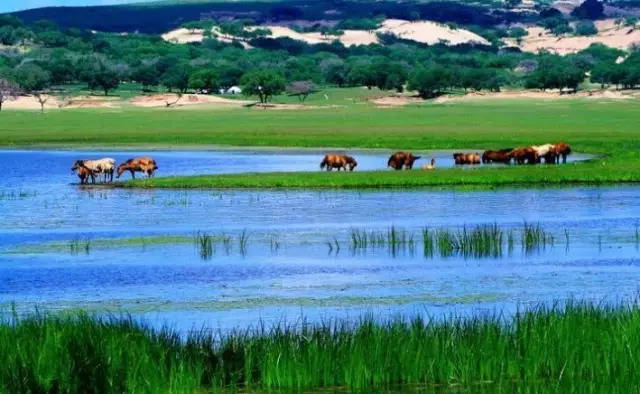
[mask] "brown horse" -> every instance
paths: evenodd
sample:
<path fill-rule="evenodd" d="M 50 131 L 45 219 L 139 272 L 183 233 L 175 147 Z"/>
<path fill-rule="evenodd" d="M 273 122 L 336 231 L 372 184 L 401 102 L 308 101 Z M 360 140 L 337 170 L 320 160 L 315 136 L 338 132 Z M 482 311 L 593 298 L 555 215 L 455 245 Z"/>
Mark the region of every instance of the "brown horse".
<path fill-rule="evenodd" d="M 501 163 L 510 164 L 512 159 L 511 152 L 513 151 L 513 147 L 508 149 L 504 149 L 496 151 L 490 150 L 485 151 L 482 156 L 482 163 L 495 163 L 493 162 Z"/>
<path fill-rule="evenodd" d="M 560 161 L 560 157 L 562 157 L 562 160 L 563 164 L 567 164 L 566 163 L 567 156 L 571 154 L 572 152 L 571 146 L 564 142 L 558 142 L 553 145 L 553 151 L 554 151 L 556 155 L 556 160 L 558 164 Z"/>
<path fill-rule="evenodd" d="M 147 157 L 136 158 L 130 159 L 125 162 L 117 167 L 117 178 L 120 178 L 123 172 L 128 170 L 131 174 L 132 178 L 135 179 L 135 172 L 141 172 L 145 174 L 149 177 L 153 176 L 154 171 L 158 169 L 158 167 L 154 159 Z"/>
<path fill-rule="evenodd" d="M 91 184 L 95 184 L 96 171 L 94 171 L 86 166 L 84 160 L 77 160 L 74 164 L 71 170 L 76 172 L 76 173 L 79 178 L 82 185 L 88 184 L 89 177 L 91 179 Z"/>
<path fill-rule="evenodd" d="M 326 167 L 326 171 L 330 171 L 334 168 L 337 168 L 339 172 L 341 168 L 345 171 L 347 171 L 347 166 L 349 169 L 349 171 L 353 171 L 357 165 L 357 161 L 352 157 L 347 155 L 341 154 L 326 154 L 320 164 L 320 168 L 322 169 Z"/>
<path fill-rule="evenodd" d="M 415 161 L 421 158 L 421 156 L 415 156 L 411 153 L 401 152 L 402 151 L 394 153 L 389 159 L 388 162 L 388 166 L 396 170 L 400 170 L 404 168 L 407 169 L 412 169 L 413 165 Z"/>
<path fill-rule="evenodd" d="M 480 164 L 481 162 L 481 158 L 479 154 L 475 153 L 462 153 L 458 152 L 453 154 L 453 157 L 455 161 L 455 164 L 460 165 L 471 165 Z"/>
<path fill-rule="evenodd" d="M 538 161 L 538 156 L 536 152 L 533 148 L 529 147 L 525 147 L 523 148 L 516 148 L 512 150 L 510 154 L 514 160 L 515 164 L 525 164 L 525 162 L 529 164 L 536 164 Z"/>

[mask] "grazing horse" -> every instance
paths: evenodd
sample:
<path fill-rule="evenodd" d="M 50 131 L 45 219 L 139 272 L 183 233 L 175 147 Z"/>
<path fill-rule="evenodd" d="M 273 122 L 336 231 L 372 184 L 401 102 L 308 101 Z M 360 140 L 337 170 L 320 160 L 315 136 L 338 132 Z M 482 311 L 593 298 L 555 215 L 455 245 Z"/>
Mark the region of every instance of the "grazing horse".
<path fill-rule="evenodd" d="M 77 160 L 71 169 L 73 171 L 75 171 L 79 178 L 82 185 L 88 184 L 89 177 L 91 178 L 92 184 L 95 184 L 95 178 L 96 172 L 86 166 L 84 160 Z"/>
<path fill-rule="evenodd" d="M 154 171 L 158 169 L 158 167 L 154 159 L 147 157 L 140 157 L 127 160 L 126 162 L 122 164 L 117 167 L 117 178 L 120 178 L 123 172 L 128 170 L 131 174 L 132 178 L 135 179 L 135 172 L 141 172 L 147 175 L 147 177 L 152 177 Z"/>
<path fill-rule="evenodd" d="M 479 154 L 477 153 L 461 153 L 457 152 L 459 153 L 454 153 L 453 156 L 456 165 L 469 165 L 480 164 L 481 162 L 481 158 Z"/>
<path fill-rule="evenodd" d="M 349 171 L 353 171 L 357 165 L 357 161 L 352 157 L 347 155 L 341 154 L 326 154 L 320 164 L 320 168 L 322 169 L 326 167 L 326 171 L 330 171 L 336 167 L 339 172 L 341 168 L 346 172 L 349 167 Z"/>
<path fill-rule="evenodd" d="M 553 145 L 553 149 L 556 154 L 556 159 L 558 164 L 560 161 L 560 157 L 562 157 L 563 164 L 566 164 L 566 160 L 568 155 L 572 153 L 571 147 L 566 143 L 562 142 L 558 142 Z"/>
<path fill-rule="evenodd" d="M 537 162 L 538 163 L 540 163 L 542 158 L 545 158 L 545 162 L 549 163 L 549 160 L 553 159 L 555 163 L 555 154 L 554 149 L 554 145 L 550 144 L 543 144 L 545 145 L 536 146 L 532 146 L 531 149 L 532 149 L 536 152 Z"/>
<path fill-rule="evenodd" d="M 404 168 L 407 169 L 412 169 L 413 165 L 415 161 L 421 158 L 421 156 L 415 156 L 411 153 L 401 152 L 402 151 L 394 153 L 389 159 L 388 162 L 388 166 L 396 170 L 400 170 Z"/>
<path fill-rule="evenodd" d="M 482 156 L 482 163 L 495 163 L 493 162 L 501 163 L 510 164 L 512 159 L 511 152 L 513 151 L 513 147 L 508 149 L 504 149 L 496 151 L 490 150 L 485 151 Z"/>
<path fill-rule="evenodd" d="M 429 165 L 424 165 L 420 168 L 423 170 L 434 170 L 436 167 L 436 160 L 433 158 L 432 158 Z"/>
<path fill-rule="evenodd" d="M 525 164 L 525 162 L 529 164 L 534 164 L 538 162 L 538 157 L 536 152 L 533 148 L 529 147 L 522 148 L 515 148 L 510 154 L 514 160 L 515 164 Z"/>
<path fill-rule="evenodd" d="M 102 174 L 105 182 L 108 180 L 111 182 L 113 181 L 113 175 L 115 168 L 115 159 L 111 158 L 104 158 L 96 160 L 83 160 L 84 166 L 91 170 L 96 174 Z"/>

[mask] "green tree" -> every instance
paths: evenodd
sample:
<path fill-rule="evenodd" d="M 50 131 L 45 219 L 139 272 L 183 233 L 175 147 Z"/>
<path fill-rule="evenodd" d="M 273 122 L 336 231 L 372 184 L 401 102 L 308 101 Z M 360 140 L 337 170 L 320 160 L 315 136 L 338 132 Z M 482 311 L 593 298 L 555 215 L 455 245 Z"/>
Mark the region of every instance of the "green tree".
<path fill-rule="evenodd" d="M 432 98 L 441 94 L 442 90 L 449 86 L 450 76 L 450 72 L 442 66 L 434 65 L 433 66 L 421 67 L 413 71 L 408 81 L 408 89 L 411 90 L 417 91 L 422 98 Z"/>
<path fill-rule="evenodd" d="M 142 65 L 133 70 L 132 79 L 142 85 L 143 91 L 148 91 L 152 87 L 159 85 L 160 76 L 157 71 L 156 67 L 149 65 Z"/>
<path fill-rule="evenodd" d="M 285 88 L 285 80 L 280 73 L 272 70 L 258 70 L 254 71 L 250 71 L 243 75 L 240 82 L 245 95 L 257 95 L 263 104 L 269 101 L 272 96 L 282 93 Z"/>
<path fill-rule="evenodd" d="M 211 93 L 218 89 L 220 85 L 219 83 L 220 77 L 217 71 L 213 69 L 203 69 L 192 72 L 189 76 L 188 85 L 191 89 L 199 91 L 205 91 Z"/>
<path fill-rule="evenodd" d="M 49 97 L 46 94 L 47 89 L 49 88 L 51 83 L 50 74 L 37 65 L 31 63 L 27 63 L 17 68 L 14 73 L 16 81 L 23 89 L 26 92 L 33 95 L 41 105 L 41 112 L 44 112 L 44 106 Z"/>
<path fill-rule="evenodd" d="M 576 25 L 575 30 L 575 34 L 579 36 L 588 36 L 595 35 L 599 32 L 598 31 L 595 25 L 592 21 L 588 20 L 582 20 L 584 21 L 579 21 Z"/>
<path fill-rule="evenodd" d="M 162 76 L 161 78 L 161 82 L 170 92 L 172 89 L 176 89 L 183 93 L 187 90 L 189 86 L 189 82 L 190 68 L 187 63 L 178 63 L 168 68 Z"/>

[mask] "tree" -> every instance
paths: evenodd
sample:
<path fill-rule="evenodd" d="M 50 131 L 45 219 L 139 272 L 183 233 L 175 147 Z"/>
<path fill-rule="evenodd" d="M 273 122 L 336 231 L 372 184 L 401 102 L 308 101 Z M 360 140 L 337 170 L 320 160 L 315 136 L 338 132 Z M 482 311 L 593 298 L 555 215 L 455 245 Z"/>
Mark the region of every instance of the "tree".
<path fill-rule="evenodd" d="M 81 79 L 87 83 L 89 88 L 93 90 L 98 89 L 102 89 L 106 97 L 109 91 L 116 89 L 119 85 L 122 77 L 122 74 L 118 67 L 106 59 L 98 55 L 86 59 L 86 63 L 84 64 L 84 68 L 81 72 Z"/>
<path fill-rule="evenodd" d="M 599 32 L 598 31 L 594 23 L 590 20 L 582 20 L 584 21 L 579 21 L 576 25 L 575 30 L 575 34 L 579 36 L 588 36 L 595 35 Z"/>
<path fill-rule="evenodd" d="M 297 96 L 300 101 L 304 102 L 309 95 L 317 91 L 317 86 L 313 82 L 309 81 L 292 81 L 286 88 L 286 92 L 291 96 Z"/>
<path fill-rule="evenodd" d="M 41 106 L 41 111 L 44 112 L 44 106 L 48 99 L 46 92 L 49 87 L 51 82 L 49 73 L 36 65 L 31 63 L 27 63 L 15 69 L 15 78 L 19 85 L 29 94 L 33 94 Z"/>
<path fill-rule="evenodd" d="M 1 112 L 4 102 L 8 100 L 15 100 L 20 93 L 20 87 L 15 83 L 6 79 L 0 79 L 0 110 Z"/>
<path fill-rule="evenodd" d="M 434 65 L 433 66 L 423 67 L 416 69 L 409 78 L 408 85 L 408 89 L 418 91 L 421 98 L 432 98 L 437 96 L 449 85 L 450 77 L 450 72 L 442 66 Z"/>
<path fill-rule="evenodd" d="M 210 93 L 214 91 L 220 87 L 219 80 L 219 75 L 217 71 L 213 69 L 205 69 L 193 72 L 189 75 L 188 86 L 192 89 L 199 91 L 205 91 Z"/>
<path fill-rule="evenodd" d="M 189 82 L 190 68 L 187 63 L 179 63 L 172 66 L 167 69 L 161 78 L 161 82 L 170 92 L 174 88 L 183 93 L 187 90 L 189 86 Z"/>
<path fill-rule="evenodd" d="M 571 14 L 572 16 L 583 19 L 593 19 L 591 20 L 602 18 L 604 14 L 604 8 L 602 3 L 597 0 L 585 0 L 582 4 L 574 9 Z"/>
<path fill-rule="evenodd" d="M 258 70 L 256 71 L 251 71 L 243 75 L 240 82 L 241 83 L 244 95 L 257 95 L 259 98 L 261 103 L 263 104 L 269 101 L 272 96 L 282 93 L 285 88 L 285 81 L 281 74 L 272 70 Z"/>
<path fill-rule="evenodd" d="M 132 74 L 132 79 L 141 84 L 143 88 L 143 91 L 149 91 L 150 87 L 159 85 L 159 76 L 155 66 L 147 65 L 142 65 L 134 70 Z"/>

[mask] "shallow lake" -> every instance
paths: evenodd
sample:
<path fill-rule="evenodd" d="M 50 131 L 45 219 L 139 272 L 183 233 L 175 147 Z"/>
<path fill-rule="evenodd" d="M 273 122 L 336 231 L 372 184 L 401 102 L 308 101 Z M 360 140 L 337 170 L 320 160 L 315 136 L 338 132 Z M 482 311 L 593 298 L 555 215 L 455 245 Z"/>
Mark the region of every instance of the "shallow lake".
<path fill-rule="evenodd" d="M 13 304 L 18 311 L 82 308 L 97 312 L 130 313 L 158 326 L 165 323 L 182 330 L 203 326 L 226 329 L 256 325 L 261 320 L 268 323 L 295 322 L 303 316 L 311 321 L 344 316 L 355 319 L 368 312 L 380 316 L 427 314 L 438 317 L 453 314 L 509 312 L 525 306 L 573 298 L 614 301 L 636 295 L 640 278 L 638 227 L 640 220 L 640 188 L 636 186 L 511 189 L 465 192 L 433 189 L 404 191 L 214 191 L 128 190 L 78 187 L 69 167 L 76 158 L 111 156 L 121 161 L 134 155 L 130 152 L 45 151 L 0 151 L 0 306 L 7 312 Z M 156 157 L 162 175 L 264 171 L 316 170 L 322 151 L 222 151 L 142 152 Z M 448 255 L 426 253 L 422 240 L 423 229 L 459 231 L 483 224 L 495 225 L 514 236 L 514 245 L 497 255 L 477 257 L 456 253 Z M 412 240 L 397 247 L 379 246 L 353 247 L 353 230 L 388 234 L 392 227 Z M 549 241 L 530 250 L 521 246 L 523 223 L 539 225 L 549 237 Z M 384 169 L 389 152 L 356 151 L 360 169 Z M 211 251 L 205 256 L 196 240 L 197 233 L 215 236 Z M 450 152 L 428 152 L 425 156 L 436 157 L 441 166 L 451 165 Z"/>

